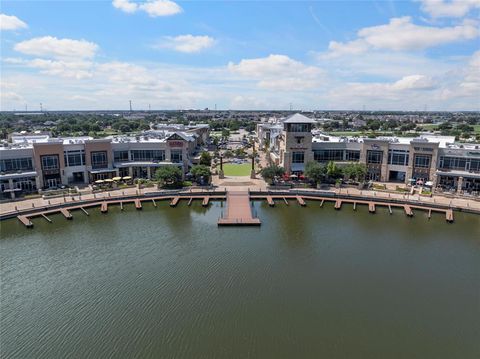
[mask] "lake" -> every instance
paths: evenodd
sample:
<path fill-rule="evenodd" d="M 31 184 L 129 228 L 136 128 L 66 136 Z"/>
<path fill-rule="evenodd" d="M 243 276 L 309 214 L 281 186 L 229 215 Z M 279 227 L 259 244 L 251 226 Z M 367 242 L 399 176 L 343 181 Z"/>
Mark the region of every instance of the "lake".
<path fill-rule="evenodd" d="M 358 206 L 357 211 L 345 203 L 340 211 L 335 211 L 332 203 L 320 208 L 318 202 L 309 202 L 304 209 L 292 201 L 289 207 L 280 202 L 273 209 L 263 202 L 254 202 L 255 211 L 262 221 L 261 227 L 216 227 L 224 205 L 218 201 L 203 209 L 199 200 L 189 207 L 183 202 L 171 209 L 165 200 L 156 207 L 148 203 L 138 212 L 131 203 L 122 213 L 118 207 L 110 206 L 108 214 L 100 214 L 98 209 L 90 209 L 90 216 L 74 210 L 72 222 L 59 215 L 50 216 L 52 225 L 41 218 L 33 219 L 34 229 L 27 229 L 16 219 L 2 222 L 0 246 L 1 274 L 1 358 L 393 358 L 480 358 L 480 216 L 456 212 L 454 224 L 446 224 L 444 214 L 433 214 L 429 221 L 425 212 L 416 211 L 413 218 L 406 217 L 401 208 L 389 216 L 387 208 L 377 207 L 377 214 L 369 214 L 367 206 Z"/>

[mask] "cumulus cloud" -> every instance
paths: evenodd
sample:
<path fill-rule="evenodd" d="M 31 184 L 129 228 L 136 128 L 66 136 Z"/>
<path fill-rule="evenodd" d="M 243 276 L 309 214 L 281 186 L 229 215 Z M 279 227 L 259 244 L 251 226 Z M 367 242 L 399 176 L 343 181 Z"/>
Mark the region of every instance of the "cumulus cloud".
<path fill-rule="evenodd" d="M 142 11 L 146 12 L 149 16 L 154 17 L 169 16 L 177 14 L 182 12 L 182 8 L 176 3 L 172 1 L 168 0 L 151 0 L 146 2 L 140 3 L 132 2 L 128 0 L 113 0 L 112 4 L 114 7 L 127 13 L 134 13 L 138 11 Z"/>
<path fill-rule="evenodd" d="M 470 40 L 479 36 L 480 32 L 477 22 L 472 20 L 466 20 L 460 25 L 449 27 L 444 27 L 422 26 L 413 24 L 411 17 L 406 16 L 398 18 L 392 18 L 388 24 L 363 28 L 357 32 L 358 39 L 347 42 L 341 42 L 331 41 L 329 45 L 329 51 L 324 55 L 327 57 L 335 57 L 363 53 L 370 49 L 385 49 L 397 51 L 418 50 L 459 41 Z"/>
<path fill-rule="evenodd" d="M 215 41 L 213 38 L 205 35 L 203 36 L 196 36 L 189 34 L 185 35 L 181 35 L 174 37 L 169 36 L 165 36 L 159 43 L 154 46 L 156 48 L 166 48 L 185 53 L 194 53 L 199 52 L 214 45 Z"/>
<path fill-rule="evenodd" d="M 16 30 L 29 27 L 28 26 L 28 25 L 17 17 L 12 15 L 0 14 L 0 30 Z"/>
<path fill-rule="evenodd" d="M 138 4 L 136 3 L 131 2 L 128 0 L 113 0 L 112 3 L 112 5 L 116 8 L 121 10 L 127 13 L 133 13 L 137 11 L 138 9 Z"/>
<path fill-rule="evenodd" d="M 39 37 L 17 43 L 14 47 L 15 50 L 24 54 L 52 58 L 78 58 L 82 59 L 87 58 L 93 58 L 98 49 L 98 44 L 84 40 L 60 39 L 50 36 L 46 36 L 44 37 Z"/>
<path fill-rule="evenodd" d="M 269 89 L 297 91 L 313 88 L 319 85 L 324 73 L 320 68 L 313 66 L 308 66 L 298 61 L 292 59 L 285 55 L 272 54 L 265 58 L 247 59 L 243 59 L 237 64 L 230 62 L 227 67 L 231 72 L 239 74 L 247 78 L 258 80 L 257 85 L 262 88 Z"/>
<path fill-rule="evenodd" d="M 431 16 L 435 18 L 444 17 L 462 17 L 468 14 L 471 10 L 476 8 L 480 8 L 480 0 L 453 0 L 449 1 L 443 0 L 421 0 L 421 7 L 422 11 L 426 12 Z"/>

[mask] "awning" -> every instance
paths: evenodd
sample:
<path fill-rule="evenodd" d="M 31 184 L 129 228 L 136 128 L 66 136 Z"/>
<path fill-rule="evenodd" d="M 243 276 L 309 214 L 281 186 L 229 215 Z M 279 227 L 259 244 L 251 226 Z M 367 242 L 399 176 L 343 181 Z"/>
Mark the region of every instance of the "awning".
<path fill-rule="evenodd" d="M 90 173 L 93 174 L 107 173 L 116 172 L 116 170 L 114 169 L 100 169 L 96 170 L 91 170 Z"/>
<path fill-rule="evenodd" d="M 18 178 L 31 177 L 36 177 L 38 172 L 32 171 L 28 172 L 12 173 L 0 175 L 0 180 L 5 180 Z"/>

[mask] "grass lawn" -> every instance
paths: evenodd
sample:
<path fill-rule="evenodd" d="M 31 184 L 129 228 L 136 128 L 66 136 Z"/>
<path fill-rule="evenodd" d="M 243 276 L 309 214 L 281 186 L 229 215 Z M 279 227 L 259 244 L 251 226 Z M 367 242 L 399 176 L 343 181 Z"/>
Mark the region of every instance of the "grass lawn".
<path fill-rule="evenodd" d="M 223 164 L 223 168 L 225 176 L 249 176 L 251 171 L 251 163 L 245 163 L 243 164 Z"/>

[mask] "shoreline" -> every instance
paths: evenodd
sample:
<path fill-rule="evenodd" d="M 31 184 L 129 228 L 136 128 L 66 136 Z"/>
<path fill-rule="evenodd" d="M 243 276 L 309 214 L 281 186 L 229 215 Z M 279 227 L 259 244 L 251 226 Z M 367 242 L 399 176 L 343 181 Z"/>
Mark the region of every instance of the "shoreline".
<path fill-rule="evenodd" d="M 456 204 L 451 200 L 449 204 L 436 202 L 434 197 L 426 201 L 413 198 L 401 198 L 397 196 L 383 196 L 374 191 L 350 191 L 343 189 L 338 191 L 309 189 L 277 190 L 258 190 L 250 189 L 249 193 L 250 201 L 255 200 L 267 201 L 273 197 L 277 199 L 298 199 L 322 201 L 345 201 L 345 203 L 352 203 L 365 204 L 372 203 L 379 206 L 390 206 L 402 207 L 407 206 L 426 211 L 435 211 L 446 212 L 450 210 L 480 215 L 480 203 L 473 201 L 467 201 L 467 206 Z M 228 188 L 221 189 L 217 188 L 213 190 L 181 191 L 151 191 L 137 194 L 133 193 L 122 194 L 113 196 L 109 195 L 86 199 L 62 198 L 63 201 L 45 204 L 41 206 L 30 206 L 11 211 L 0 213 L 0 221 L 17 217 L 31 218 L 64 211 L 95 207 L 105 205 L 123 205 L 124 203 L 151 202 L 156 206 L 155 200 L 161 201 L 166 200 L 175 201 L 175 205 L 181 199 L 188 199 L 190 204 L 193 199 L 209 198 L 209 200 L 217 200 L 226 201 Z M 477 204 L 479 206 L 469 206 L 470 202 Z M 27 203 L 31 201 L 27 200 L 22 202 Z"/>

